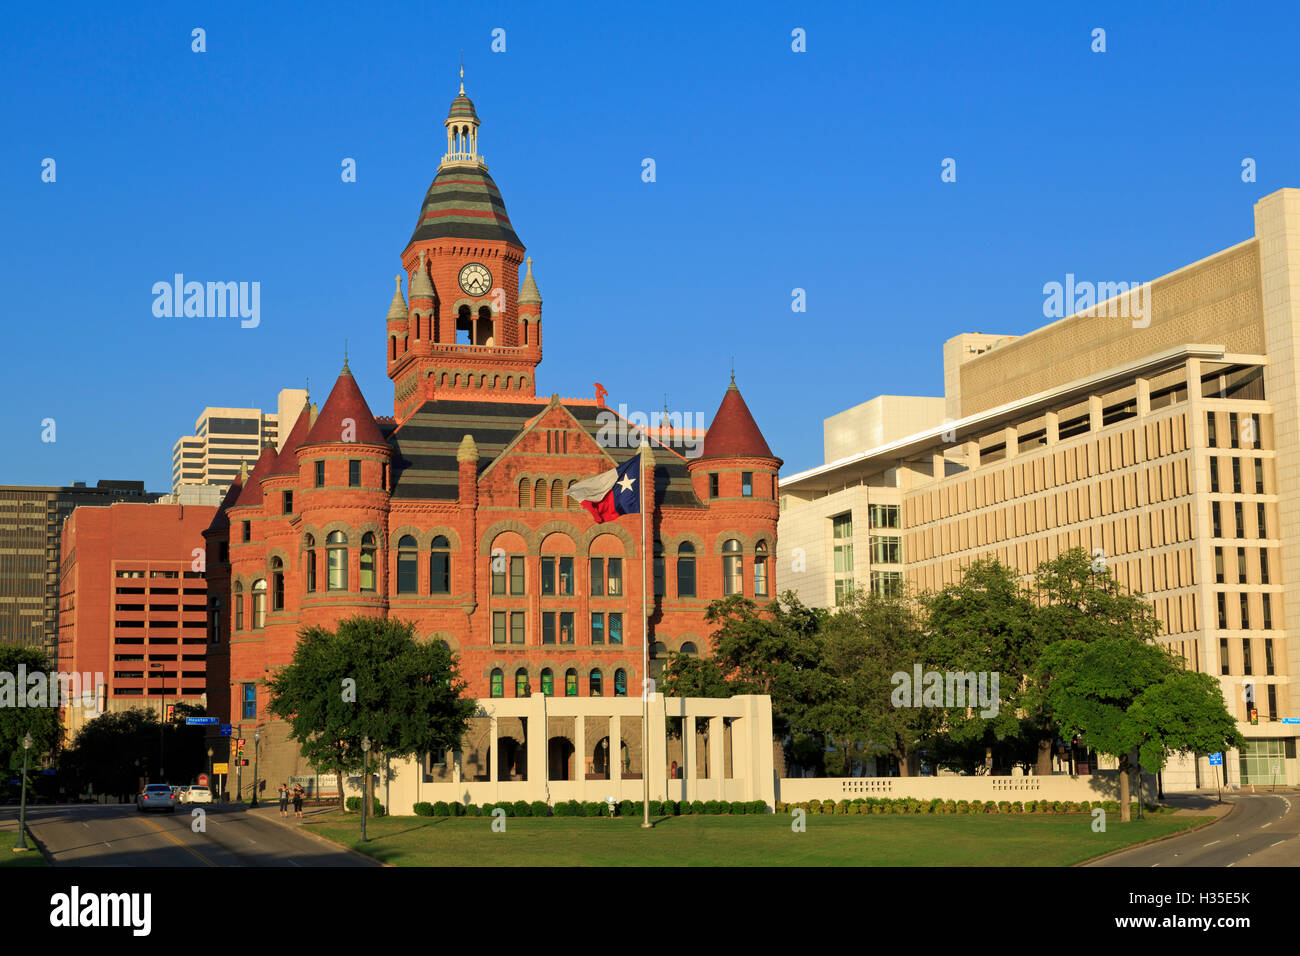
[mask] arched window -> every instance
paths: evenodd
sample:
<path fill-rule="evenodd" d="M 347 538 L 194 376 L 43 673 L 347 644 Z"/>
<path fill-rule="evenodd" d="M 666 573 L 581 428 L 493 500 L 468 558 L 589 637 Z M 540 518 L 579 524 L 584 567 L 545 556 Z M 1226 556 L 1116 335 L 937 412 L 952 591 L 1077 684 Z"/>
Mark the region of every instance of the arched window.
<path fill-rule="evenodd" d="M 221 613 L 222 603 L 221 598 L 217 596 L 213 596 L 210 603 L 210 611 L 209 636 L 211 643 L 219 643 L 221 632 Z"/>
<path fill-rule="evenodd" d="M 316 592 L 316 556 L 314 535 L 307 534 L 304 540 L 306 572 L 306 592 Z"/>
<path fill-rule="evenodd" d="M 565 499 L 565 503 L 568 508 L 575 510 L 581 510 L 581 503 L 575 498 L 571 497 L 566 494 Z M 566 490 L 571 489 L 576 482 L 576 480 L 569 480 Z"/>
<path fill-rule="evenodd" d="M 272 585 L 271 589 L 272 599 L 272 610 L 276 611 L 283 610 L 285 597 L 283 563 L 280 557 L 276 556 L 271 559 L 270 565 Z"/>
<path fill-rule="evenodd" d="M 348 586 L 347 549 L 347 536 L 341 531 L 336 530 L 329 534 L 326 541 L 327 549 L 327 590 L 347 590 Z"/>
<path fill-rule="evenodd" d="M 598 697 L 603 695 L 603 679 L 600 669 L 592 669 L 589 674 L 589 695 L 593 697 Z"/>
<path fill-rule="evenodd" d="M 768 549 L 765 541 L 760 541 L 755 545 L 754 568 L 754 596 L 768 596 Z"/>
<path fill-rule="evenodd" d="M 520 480 L 518 488 L 518 508 L 528 508 L 530 504 L 530 483 L 528 479 L 524 478 Z"/>
<path fill-rule="evenodd" d="M 549 668 L 544 668 L 541 673 L 540 684 L 543 695 L 548 696 L 553 696 L 554 692 L 553 679 L 553 671 Z"/>
<path fill-rule="evenodd" d="M 547 505 L 547 482 L 543 479 L 539 479 L 535 482 L 534 489 L 534 497 L 533 508 L 545 508 Z"/>
<path fill-rule="evenodd" d="M 521 668 L 516 670 L 515 679 L 515 697 L 525 697 L 529 696 L 529 677 L 526 669 Z"/>
<path fill-rule="evenodd" d="M 494 668 L 491 672 L 490 679 L 490 696 L 493 698 L 500 698 L 504 696 L 503 683 L 503 674 L 502 670 L 498 668 Z"/>
<path fill-rule="evenodd" d="M 233 591 L 233 601 L 235 618 L 234 625 L 234 631 L 243 631 L 245 624 L 244 620 L 245 608 L 244 593 L 242 584 L 237 582 L 234 586 Z"/>
<path fill-rule="evenodd" d="M 733 538 L 726 541 L 723 546 L 723 575 L 724 595 L 742 594 L 743 589 L 743 560 L 741 554 L 741 545 L 739 540 Z"/>
<path fill-rule="evenodd" d="M 620 668 L 616 670 L 614 677 L 614 693 L 616 697 L 627 697 L 627 675 L 625 670 Z"/>
<path fill-rule="evenodd" d="M 550 507 L 553 509 L 560 509 L 565 507 L 565 500 L 564 487 L 562 481 L 557 479 L 552 482 L 551 491 Z"/>
<path fill-rule="evenodd" d="M 403 535 L 398 542 L 397 575 L 397 594 L 414 594 L 418 592 L 418 555 L 416 539 L 410 535 Z"/>
<path fill-rule="evenodd" d="M 253 620 L 252 624 L 254 629 L 261 629 L 265 627 L 267 584 L 266 579 L 259 579 L 253 583 Z"/>
<path fill-rule="evenodd" d="M 694 657 L 698 656 L 697 646 L 692 642 L 686 642 L 681 645 L 680 652 L 683 656 Z"/>
<path fill-rule="evenodd" d="M 696 581 L 695 548 L 691 542 L 687 541 L 680 544 L 677 552 L 676 573 L 677 593 L 679 597 L 696 597 Z"/>
<path fill-rule="evenodd" d="M 366 532 L 363 536 L 361 544 L 360 565 L 360 591 L 376 591 L 376 566 L 377 544 L 376 535 L 372 532 Z"/>
<path fill-rule="evenodd" d="M 450 547 L 449 540 L 444 536 L 439 535 L 432 540 L 430 559 L 430 588 L 432 594 L 450 594 Z"/>
<path fill-rule="evenodd" d="M 576 669 L 570 668 L 565 671 L 565 697 L 574 697 L 578 696 L 578 675 Z"/>

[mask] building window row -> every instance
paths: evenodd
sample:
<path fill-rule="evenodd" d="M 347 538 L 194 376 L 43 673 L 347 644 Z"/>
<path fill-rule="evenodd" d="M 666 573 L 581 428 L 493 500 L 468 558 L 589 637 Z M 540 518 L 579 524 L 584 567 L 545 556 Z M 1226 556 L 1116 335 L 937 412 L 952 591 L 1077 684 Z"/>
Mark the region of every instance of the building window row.
<path fill-rule="evenodd" d="M 592 668 L 587 675 L 588 695 L 594 697 L 604 696 L 604 675 L 600 669 Z M 514 697 L 527 697 L 531 695 L 530 675 L 526 669 L 521 668 L 515 671 Z M 569 668 L 564 672 L 564 697 L 579 697 L 579 675 L 577 669 Z M 490 696 L 494 698 L 504 698 L 504 672 L 499 668 L 494 668 L 490 675 Z M 540 692 L 546 696 L 555 696 L 554 673 L 551 668 L 544 668 L 539 677 Z M 627 673 L 623 668 L 615 669 L 613 677 L 613 696 L 627 697 Z"/>

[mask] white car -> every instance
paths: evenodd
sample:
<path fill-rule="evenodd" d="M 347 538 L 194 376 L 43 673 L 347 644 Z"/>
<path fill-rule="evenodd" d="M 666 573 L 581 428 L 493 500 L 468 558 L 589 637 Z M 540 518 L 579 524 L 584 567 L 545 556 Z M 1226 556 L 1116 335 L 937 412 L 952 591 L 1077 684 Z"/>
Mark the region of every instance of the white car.
<path fill-rule="evenodd" d="M 182 804 L 188 802 L 188 793 L 191 788 L 187 785 L 183 785 L 178 787 L 173 788 L 175 800 L 178 804 Z"/>
<path fill-rule="evenodd" d="M 137 807 L 140 812 L 144 812 L 148 810 L 165 810 L 169 812 L 175 812 L 176 799 L 173 794 L 171 786 L 164 784 L 149 784 L 137 795 Z"/>
<path fill-rule="evenodd" d="M 193 804 L 202 803 L 212 803 L 212 794 L 208 787 L 195 785 L 187 788 L 187 794 L 184 802 Z"/>

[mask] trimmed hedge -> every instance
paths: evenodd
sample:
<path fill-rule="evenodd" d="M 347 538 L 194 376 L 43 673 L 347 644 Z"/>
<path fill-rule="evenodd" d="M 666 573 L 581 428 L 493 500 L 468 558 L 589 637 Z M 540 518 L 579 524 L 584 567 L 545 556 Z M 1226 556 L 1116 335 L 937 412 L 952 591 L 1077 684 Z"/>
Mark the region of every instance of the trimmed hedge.
<path fill-rule="evenodd" d="M 413 811 L 417 816 L 433 816 L 433 805 L 426 801 L 422 801 L 414 804 Z"/>
<path fill-rule="evenodd" d="M 360 813 L 361 808 L 361 796 L 351 796 L 346 798 L 345 808 L 349 811 Z M 373 802 L 371 815 L 375 817 L 380 817 L 385 815 L 384 807 L 377 797 L 372 797 Z"/>
<path fill-rule="evenodd" d="M 927 801 L 909 798 L 870 798 L 836 802 L 813 800 L 802 802 L 776 802 L 775 813 L 787 813 L 799 808 L 810 814 L 878 815 L 883 814 L 966 815 L 1036 813 L 1086 813 L 1098 808 L 1118 812 L 1118 803 L 1114 801 L 1014 801 L 946 800 L 937 798 Z M 739 810 L 733 809 L 729 812 L 760 813 L 767 812 L 766 806 L 761 800 L 738 804 L 748 809 Z"/>

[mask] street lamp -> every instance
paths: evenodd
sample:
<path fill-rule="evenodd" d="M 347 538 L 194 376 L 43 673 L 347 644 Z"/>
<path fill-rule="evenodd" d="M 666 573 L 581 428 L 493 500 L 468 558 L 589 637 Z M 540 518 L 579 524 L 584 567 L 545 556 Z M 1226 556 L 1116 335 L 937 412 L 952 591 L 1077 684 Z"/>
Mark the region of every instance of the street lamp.
<path fill-rule="evenodd" d="M 213 786 L 213 763 L 214 751 L 210 746 L 207 750 L 207 755 L 209 762 L 209 783 L 210 791 L 215 792 L 219 794 L 219 790 Z"/>
<path fill-rule="evenodd" d="M 26 732 L 22 740 L 24 754 L 22 784 L 20 807 L 19 829 L 18 842 L 15 851 L 20 853 L 29 849 L 26 843 L 25 809 L 26 803 L 28 761 L 29 752 L 33 742 L 30 732 Z"/>
<path fill-rule="evenodd" d="M 165 782 L 164 757 L 165 738 L 164 734 L 166 722 L 165 697 L 165 673 L 163 663 L 152 662 L 148 665 L 150 669 L 159 669 L 161 686 L 160 691 L 160 743 L 159 782 Z"/>
<path fill-rule="evenodd" d="M 361 742 L 363 753 L 363 768 L 361 806 L 361 839 L 363 843 L 367 841 L 366 831 L 367 815 L 369 799 L 368 782 L 368 754 L 371 747 L 371 739 L 366 735 Z"/>
<path fill-rule="evenodd" d="M 250 803 L 250 809 L 258 806 L 259 765 L 260 751 L 260 729 L 255 729 L 254 735 L 255 749 L 253 793 Z"/>

